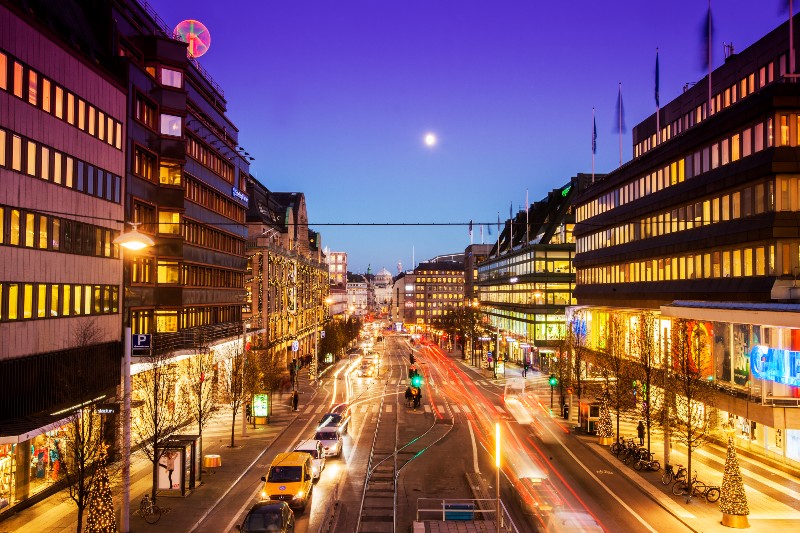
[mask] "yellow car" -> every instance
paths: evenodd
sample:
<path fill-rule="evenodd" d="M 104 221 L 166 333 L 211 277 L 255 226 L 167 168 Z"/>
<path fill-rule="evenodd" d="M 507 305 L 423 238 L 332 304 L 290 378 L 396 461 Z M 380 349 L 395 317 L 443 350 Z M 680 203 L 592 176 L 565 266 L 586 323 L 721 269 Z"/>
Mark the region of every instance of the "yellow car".
<path fill-rule="evenodd" d="M 287 502 L 291 508 L 298 509 L 300 513 L 304 511 L 313 491 L 312 476 L 313 469 L 311 455 L 306 452 L 284 452 L 277 455 L 270 466 L 267 476 L 261 478 L 264 484 L 261 494 L 262 500 L 279 500 Z"/>

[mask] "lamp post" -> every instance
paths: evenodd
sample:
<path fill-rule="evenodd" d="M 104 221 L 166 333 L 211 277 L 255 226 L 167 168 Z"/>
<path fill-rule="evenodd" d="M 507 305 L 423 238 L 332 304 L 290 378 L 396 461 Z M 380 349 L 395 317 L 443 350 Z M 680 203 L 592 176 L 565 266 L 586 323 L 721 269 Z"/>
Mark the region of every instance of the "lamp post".
<path fill-rule="evenodd" d="M 316 309 L 314 314 L 315 318 L 314 332 L 315 346 L 314 351 L 314 355 L 311 362 L 311 372 L 313 381 L 316 383 L 317 378 L 318 374 L 318 341 L 320 333 L 318 330 L 319 318 L 319 309 Z M 327 297 L 323 300 L 326 305 L 330 305 L 333 301 L 331 297 Z"/>
<path fill-rule="evenodd" d="M 124 288 L 125 284 L 124 269 L 124 249 L 135 251 L 156 245 L 153 239 L 146 235 L 139 233 L 137 229 L 138 223 L 130 223 L 133 229 L 127 233 L 122 233 L 112 242 L 120 247 L 120 257 L 123 267 L 123 280 L 122 287 L 123 303 L 121 307 L 123 315 L 124 335 L 123 343 L 124 351 L 122 364 L 123 382 L 123 437 L 122 466 L 123 488 L 120 523 L 121 533 L 128 533 L 130 529 L 129 521 L 130 513 L 130 465 L 131 443 L 131 365 L 132 345 L 130 319 L 124 308 Z"/>
<path fill-rule="evenodd" d="M 496 476 L 496 531 L 500 533 L 501 519 L 500 492 L 500 468 L 501 464 L 500 455 L 501 448 L 500 439 L 500 423 L 496 422 L 495 426 L 496 432 L 496 447 L 495 454 Z"/>

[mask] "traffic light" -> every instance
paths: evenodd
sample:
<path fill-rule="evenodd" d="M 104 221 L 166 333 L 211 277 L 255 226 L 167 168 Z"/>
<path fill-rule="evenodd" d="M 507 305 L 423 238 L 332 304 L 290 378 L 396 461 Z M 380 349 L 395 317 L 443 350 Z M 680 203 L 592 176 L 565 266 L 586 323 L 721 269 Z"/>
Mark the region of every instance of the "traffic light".
<path fill-rule="evenodd" d="M 411 381 L 411 385 L 416 388 L 420 388 L 423 382 L 423 378 L 419 375 L 417 374 L 412 377 Z"/>
<path fill-rule="evenodd" d="M 558 380 L 556 376 L 553 374 L 551 374 L 548 381 L 550 386 L 553 387 L 557 385 L 558 384 Z"/>
<path fill-rule="evenodd" d="M 409 360 L 411 365 L 415 364 L 415 357 L 412 351 L 409 355 Z"/>

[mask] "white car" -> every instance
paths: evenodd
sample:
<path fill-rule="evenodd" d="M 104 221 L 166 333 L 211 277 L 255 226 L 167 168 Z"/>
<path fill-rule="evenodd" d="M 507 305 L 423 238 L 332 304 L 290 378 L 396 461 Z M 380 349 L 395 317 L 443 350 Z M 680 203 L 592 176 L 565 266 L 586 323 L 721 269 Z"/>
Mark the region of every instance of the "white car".
<path fill-rule="evenodd" d="M 314 439 L 322 445 L 324 456 L 340 456 L 342 449 L 342 437 L 335 427 L 327 427 L 323 428 L 319 428 L 316 433 Z"/>
<path fill-rule="evenodd" d="M 321 441 L 312 439 L 302 441 L 295 447 L 295 451 L 308 453 L 312 458 L 312 477 L 314 480 L 318 480 L 325 466 L 325 456 Z"/>

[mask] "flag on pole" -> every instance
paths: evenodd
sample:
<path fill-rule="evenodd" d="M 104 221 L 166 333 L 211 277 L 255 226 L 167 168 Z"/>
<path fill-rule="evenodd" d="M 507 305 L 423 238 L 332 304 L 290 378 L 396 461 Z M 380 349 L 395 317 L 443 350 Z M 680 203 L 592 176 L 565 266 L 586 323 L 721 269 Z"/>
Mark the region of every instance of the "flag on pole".
<path fill-rule="evenodd" d="M 594 108 L 593 110 L 593 122 L 592 143 L 592 154 L 596 156 L 597 140 L 597 136 L 596 119 L 594 115 Z"/>
<path fill-rule="evenodd" d="M 701 30 L 702 40 L 702 48 L 700 51 L 700 63 L 703 70 L 710 70 L 712 59 L 712 49 L 711 42 L 713 31 L 713 23 L 711 9 L 711 2 L 709 0 L 707 12 L 704 18 Z"/>
<path fill-rule="evenodd" d="M 624 107 L 623 107 L 621 82 L 620 81 L 616 110 L 617 120 L 616 127 L 616 131 L 619 135 L 619 163 L 622 167 L 622 135 L 626 132 L 626 128 L 624 120 Z"/>
<path fill-rule="evenodd" d="M 482 244 L 484 244 L 484 237 L 483 226 L 481 223 L 480 227 L 481 243 Z"/>
<path fill-rule="evenodd" d="M 655 101 L 657 108 L 660 108 L 659 81 L 660 83 L 659 76 L 660 78 L 659 66 L 659 62 L 658 47 L 656 50 L 655 79 Z"/>
<path fill-rule="evenodd" d="M 781 14 L 788 10 L 789 18 L 789 66 L 787 70 L 789 74 L 794 74 L 795 70 L 795 54 L 793 40 L 793 4 L 792 0 L 782 0 L 780 12 Z"/>
<path fill-rule="evenodd" d="M 468 233 L 469 231 L 470 244 L 472 244 L 473 234 L 473 222 L 471 219 L 469 223 L 469 228 Z"/>

